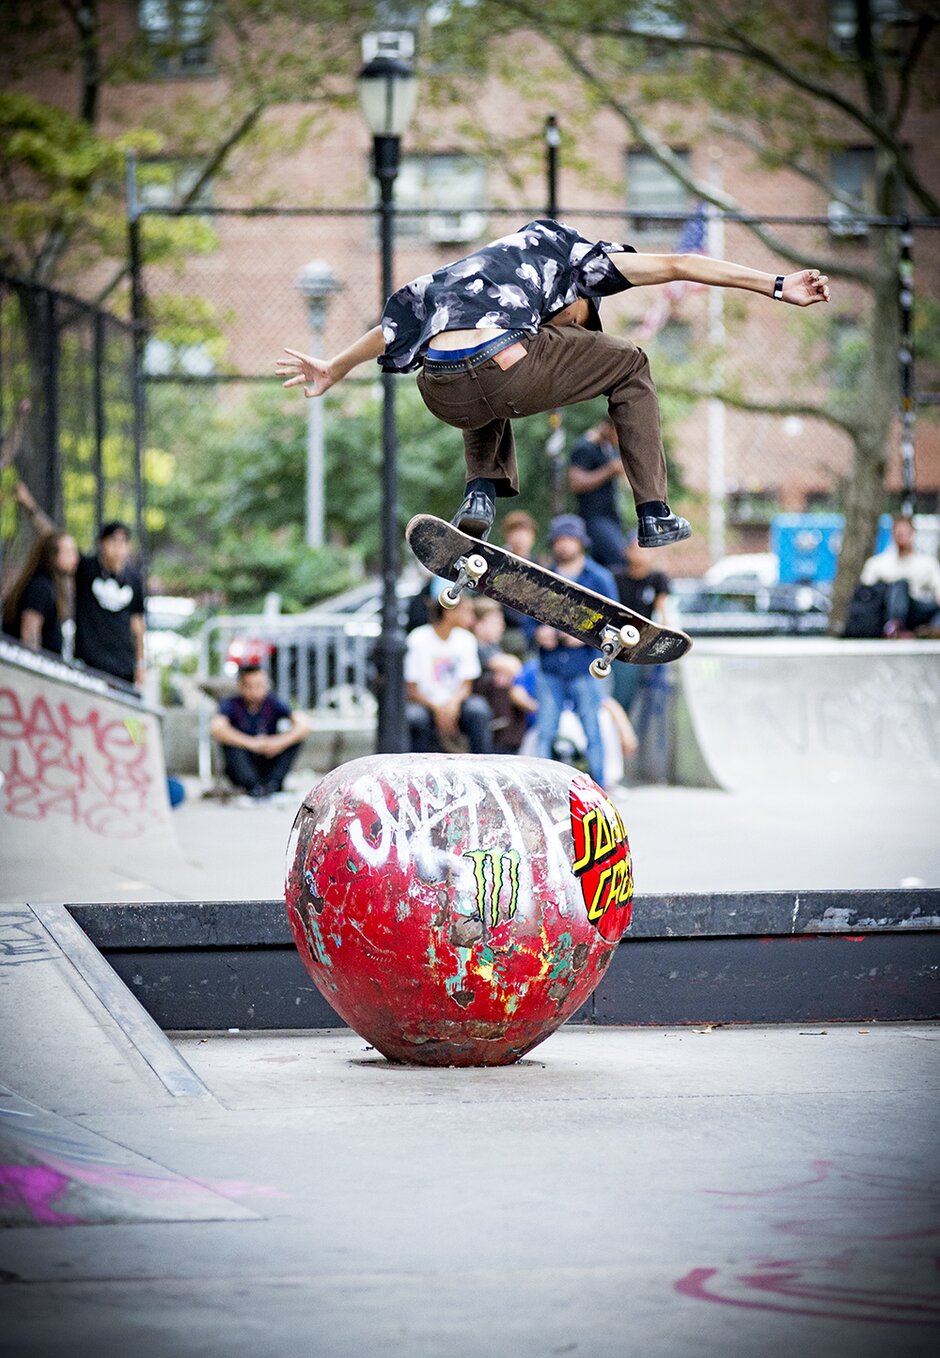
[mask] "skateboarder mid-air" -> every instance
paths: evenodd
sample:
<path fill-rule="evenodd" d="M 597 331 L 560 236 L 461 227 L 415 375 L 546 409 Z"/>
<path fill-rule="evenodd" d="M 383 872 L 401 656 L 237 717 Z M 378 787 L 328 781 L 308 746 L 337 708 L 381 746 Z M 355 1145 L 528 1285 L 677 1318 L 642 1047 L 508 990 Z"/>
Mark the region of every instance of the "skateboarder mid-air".
<path fill-rule="evenodd" d="M 511 421 L 605 395 L 638 516 L 638 543 L 646 548 L 674 543 L 691 536 L 690 524 L 669 509 L 658 403 L 646 356 L 631 340 L 603 333 L 598 308 L 601 298 L 629 288 L 680 280 L 757 292 L 800 307 L 829 300 L 828 279 L 812 268 L 777 276 L 730 262 L 693 254 L 642 254 L 621 243 L 589 241 L 567 225 L 540 219 L 400 288 L 387 302 L 380 323 L 332 359 L 324 360 L 289 349 L 276 366 L 287 388 L 302 384 L 306 397 L 319 397 L 361 363 L 374 358 L 388 372 L 420 370 L 416 381 L 426 405 L 439 419 L 464 433 L 467 492 L 452 522 L 466 533 L 485 540 L 495 519 L 495 498 L 519 494 L 518 475 Z"/>

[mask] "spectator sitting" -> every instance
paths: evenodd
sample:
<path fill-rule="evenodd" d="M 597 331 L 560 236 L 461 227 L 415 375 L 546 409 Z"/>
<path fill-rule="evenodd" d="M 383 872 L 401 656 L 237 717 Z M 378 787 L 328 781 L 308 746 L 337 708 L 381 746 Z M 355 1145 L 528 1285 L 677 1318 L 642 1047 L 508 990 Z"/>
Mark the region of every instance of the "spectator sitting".
<path fill-rule="evenodd" d="M 69 618 L 73 578 L 80 557 L 74 539 L 67 533 L 51 531 L 36 540 L 24 567 L 11 586 L 3 611 L 3 631 L 34 650 L 40 648 L 61 656 L 63 648 L 63 623 Z"/>
<path fill-rule="evenodd" d="M 537 521 L 525 510 L 512 510 L 502 519 L 500 527 L 503 544 L 508 551 L 526 560 L 535 560 L 534 548 L 538 533 Z M 535 629 L 537 625 L 533 619 L 506 606 L 503 611 L 508 631 L 503 641 L 504 649 L 513 654 L 518 654 L 523 657 L 532 650 Z"/>
<path fill-rule="evenodd" d="M 506 624 L 502 607 L 495 600 L 483 597 L 474 601 L 474 633 L 477 638 L 481 675 L 474 683 L 474 692 L 483 695 L 490 705 L 492 716 L 491 728 L 495 753 L 516 753 L 526 729 L 526 710 L 513 698 L 513 687 L 522 667 L 521 659 L 501 649 L 500 643 L 506 631 Z"/>
<path fill-rule="evenodd" d="M 263 798 L 281 791 L 284 780 L 310 728 L 306 716 L 292 711 L 287 703 L 271 692 L 268 675 L 258 665 L 245 665 L 238 670 L 238 694 L 222 701 L 210 727 L 211 736 L 222 746 L 226 774 L 233 783 L 254 798 Z"/>
<path fill-rule="evenodd" d="M 869 558 L 862 569 L 861 583 L 866 586 L 882 583 L 887 586 L 884 634 L 889 637 L 924 629 L 933 632 L 940 628 L 940 564 L 934 556 L 914 550 L 914 528 L 911 519 L 905 516 L 896 516 L 892 529 L 892 543 L 883 551 Z"/>
<path fill-rule="evenodd" d="M 454 748 L 459 731 L 467 737 L 472 753 L 490 753 L 492 749 L 491 726 L 492 712 L 486 698 L 471 691 L 481 672 L 477 643 L 472 632 L 474 614 L 472 601 L 463 595 L 455 609 L 447 610 L 434 598 L 429 605 L 429 623 L 415 629 L 408 635 L 404 667 L 407 695 L 407 718 L 412 751 L 435 751 Z"/>

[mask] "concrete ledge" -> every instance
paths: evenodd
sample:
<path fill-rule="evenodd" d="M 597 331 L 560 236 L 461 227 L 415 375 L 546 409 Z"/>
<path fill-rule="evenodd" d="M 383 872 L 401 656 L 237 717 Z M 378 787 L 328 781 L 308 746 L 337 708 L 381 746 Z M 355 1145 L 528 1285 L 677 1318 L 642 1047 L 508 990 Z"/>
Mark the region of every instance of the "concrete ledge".
<path fill-rule="evenodd" d="M 647 896 L 635 902 L 635 921 L 596 992 L 571 1021 L 602 1024 L 824 1022 L 940 1018 L 940 890 L 869 891 Z M 339 1019 L 308 978 L 293 945 L 282 900 L 71 905 L 72 916 L 160 1027 L 174 1031 L 336 1027 Z"/>
<path fill-rule="evenodd" d="M 940 929 L 940 889 L 896 889 L 882 890 L 740 893 L 653 894 L 635 899 L 632 922 L 624 944 L 640 939 L 752 936 L 792 936 L 801 934 Z M 293 946 L 283 899 L 255 901 L 172 902 L 72 904 L 66 908 L 101 950 L 122 949 L 231 948 Z"/>

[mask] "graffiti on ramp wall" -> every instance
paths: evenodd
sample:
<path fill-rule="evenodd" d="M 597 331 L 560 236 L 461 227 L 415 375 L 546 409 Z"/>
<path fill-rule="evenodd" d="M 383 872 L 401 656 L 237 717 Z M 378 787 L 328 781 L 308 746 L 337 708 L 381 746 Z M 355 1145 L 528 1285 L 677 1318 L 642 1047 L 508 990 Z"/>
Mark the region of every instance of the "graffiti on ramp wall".
<path fill-rule="evenodd" d="M 110 839 L 132 839 L 163 816 L 166 795 L 157 719 L 143 708 L 139 714 L 106 690 L 99 693 L 70 685 L 24 665 L 4 666 L 0 673 L 0 801 L 4 814 L 21 821 L 66 822 Z M 46 669 L 61 668 L 68 677 L 68 668 L 47 663 Z"/>

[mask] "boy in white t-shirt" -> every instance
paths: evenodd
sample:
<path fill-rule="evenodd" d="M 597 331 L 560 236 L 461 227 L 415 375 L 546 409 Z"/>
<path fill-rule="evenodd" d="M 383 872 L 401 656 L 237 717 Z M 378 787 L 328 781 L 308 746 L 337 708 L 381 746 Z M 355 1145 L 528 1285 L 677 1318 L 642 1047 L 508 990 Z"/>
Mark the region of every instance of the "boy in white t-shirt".
<path fill-rule="evenodd" d="M 464 596 L 456 608 L 446 611 L 435 598 L 429 605 L 429 623 L 413 630 L 408 636 L 404 667 L 407 697 L 407 717 L 412 751 L 438 751 L 452 746 L 460 731 L 467 737 L 472 753 L 491 753 L 491 710 L 486 698 L 472 692 L 473 682 L 481 673 L 477 642 L 470 629 L 473 621 L 473 603 Z"/>
<path fill-rule="evenodd" d="M 915 550 L 914 541 L 915 535 L 912 520 L 900 514 L 894 520 L 892 528 L 892 542 L 884 551 L 869 558 L 863 568 L 861 579 L 863 586 L 884 583 L 887 587 L 885 635 L 892 636 L 919 628 L 940 629 L 940 564 L 935 556 Z"/>

